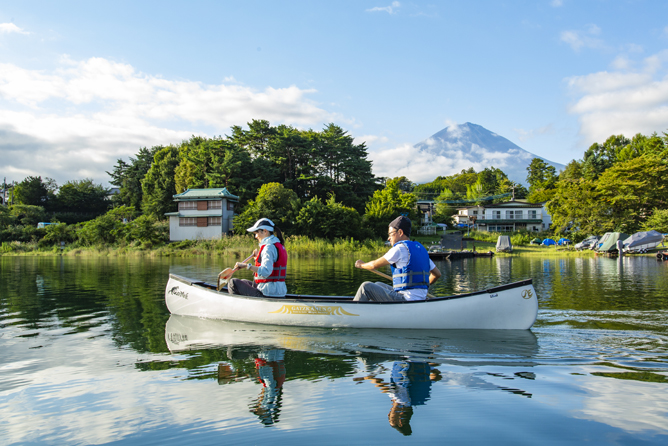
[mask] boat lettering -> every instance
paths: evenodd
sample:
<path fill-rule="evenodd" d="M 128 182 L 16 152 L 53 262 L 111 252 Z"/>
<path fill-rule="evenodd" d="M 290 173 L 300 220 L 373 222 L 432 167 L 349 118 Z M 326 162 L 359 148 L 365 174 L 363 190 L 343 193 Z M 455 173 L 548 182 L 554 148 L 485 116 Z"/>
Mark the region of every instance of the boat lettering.
<path fill-rule="evenodd" d="M 185 292 L 180 290 L 178 286 L 175 286 L 171 288 L 168 293 L 176 296 L 181 297 L 185 299 L 188 299 L 188 293 Z"/>
<path fill-rule="evenodd" d="M 168 333 L 167 337 L 169 341 L 173 343 L 178 345 L 180 342 L 184 342 L 188 340 L 188 338 L 186 334 L 176 333 Z"/>
<path fill-rule="evenodd" d="M 317 306 L 295 305 L 283 305 L 280 309 L 268 313 L 298 314 L 319 315 L 338 315 L 359 316 L 359 315 L 350 313 L 341 308 L 341 306 Z"/>
<path fill-rule="evenodd" d="M 522 293 L 522 297 L 525 299 L 531 299 L 533 296 L 533 294 L 531 290 L 529 289 L 525 289 Z"/>

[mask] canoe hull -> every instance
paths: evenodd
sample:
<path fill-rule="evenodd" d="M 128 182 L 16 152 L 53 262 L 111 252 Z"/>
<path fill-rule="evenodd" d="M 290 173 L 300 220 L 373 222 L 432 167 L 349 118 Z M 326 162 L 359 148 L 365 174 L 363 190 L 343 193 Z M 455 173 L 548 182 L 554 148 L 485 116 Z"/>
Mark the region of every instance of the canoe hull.
<path fill-rule="evenodd" d="M 538 301 L 531 280 L 526 280 L 480 292 L 414 302 L 354 302 L 349 298 L 329 296 L 287 296 L 283 298 L 257 298 L 230 294 L 225 291 L 217 291 L 209 284 L 171 274 L 166 289 L 165 296 L 167 307 L 172 314 L 233 321 L 277 325 L 311 327 L 391 328 L 398 329 L 529 329 L 535 321 L 537 315 Z"/>

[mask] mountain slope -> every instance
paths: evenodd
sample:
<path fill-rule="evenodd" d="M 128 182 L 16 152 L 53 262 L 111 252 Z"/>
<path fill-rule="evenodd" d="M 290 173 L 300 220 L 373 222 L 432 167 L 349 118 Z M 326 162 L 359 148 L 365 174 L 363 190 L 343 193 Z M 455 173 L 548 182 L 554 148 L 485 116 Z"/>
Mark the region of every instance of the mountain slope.
<path fill-rule="evenodd" d="M 414 146 L 421 154 L 436 160 L 442 159 L 457 160 L 456 165 L 469 165 L 479 171 L 487 167 L 495 167 L 506 173 L 511 180 L 526 185 L 527 169 L 533 158 L 539 158 L 556 168 L 557 173 L 564 169 L 564 165 L 553 162 L 533 154 L 521 148 L 507 139 L 486 129 L 479 125 L 466 122 L 465 124 L 449 126 Z M 442 176 L 451 175 L 461 170 L 449 172 L 442 172 Z M 448 162 L 448 170 L 452 169 L 453 163 Z"/>

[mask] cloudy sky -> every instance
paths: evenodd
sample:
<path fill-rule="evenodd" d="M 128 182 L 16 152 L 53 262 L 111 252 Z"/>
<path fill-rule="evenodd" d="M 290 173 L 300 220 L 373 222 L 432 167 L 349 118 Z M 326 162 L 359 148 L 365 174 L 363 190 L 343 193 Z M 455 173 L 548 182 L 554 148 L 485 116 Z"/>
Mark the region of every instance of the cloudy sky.
<path fill-rule="evenodd" d="M 0 179 L 20 181 L 30 174 L 54 178 L 59 183 L 88 177 L 108 186 L 110 171 L 118 158 L 128 159 L 144 146 L 176 144 L 192 135 L 212 136 L 230 134 L 230 127 L 256 119 L 318 130 L 331 121 L 368 146 L 376 176 L 393 176 L 400 172 L 418 183 L 433 180 L 434 170 L 409 169 L 403 154 L 416 154 L 407 149 L 447 126 L 467 122 L 479 124 L 539 156 L 563 164 L 580 157 L 590 144 L 603 141 L 612 134 L 668 132 L 668 2 L 639 0 L 429 1 L 142 1 L 0 1 Z"/>

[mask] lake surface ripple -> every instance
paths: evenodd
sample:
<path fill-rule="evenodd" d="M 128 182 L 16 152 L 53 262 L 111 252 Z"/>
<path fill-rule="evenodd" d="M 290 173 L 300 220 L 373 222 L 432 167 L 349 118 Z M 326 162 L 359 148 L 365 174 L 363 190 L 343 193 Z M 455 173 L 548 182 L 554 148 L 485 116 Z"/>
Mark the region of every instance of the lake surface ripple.
<path fill-rule="evenodd" d="M 427 442 L 511 444 L 667 444 L 668 436 L 668 264 L 651 257 L 602 258 L 510 257 L 437 262 L 444 276 L 430 291 L 434 294 L 464 293 L 527 278 L 533 279 L 540 306 L 537 324 L 529 331 L 365 330 L 276 327 L 171 316 L 164 305 L 164 290 L 169 272 L 214 282 L 218 273 L 236 259 L 68 258 L 0 257 L 0 444 L 198 444 L 290 442 L 296 444 L 410 444 Z M 288 289 L 297 293 L 340 295 L 353 294 L 361 282 L 378 277 L 353 267 L 354 258 L 290 259 Z"/>

